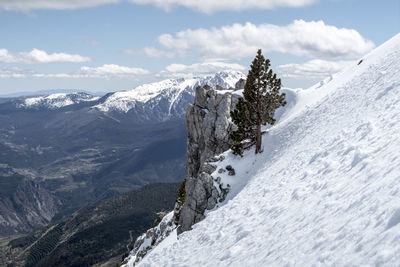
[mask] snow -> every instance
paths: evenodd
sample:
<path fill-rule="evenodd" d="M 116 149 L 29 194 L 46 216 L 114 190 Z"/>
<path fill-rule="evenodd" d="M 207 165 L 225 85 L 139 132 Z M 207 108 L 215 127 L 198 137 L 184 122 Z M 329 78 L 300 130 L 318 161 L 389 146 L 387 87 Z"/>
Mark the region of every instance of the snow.
<path fill-rule="evenodd" d="M 45 107 L 51 109 L 56 109 L 75 104 L 83 102 L 94 101 L 98 100 L 100 97 L 84 93 L 74 93 L 70 94 L 62 93 L 56 93 L 45 96 L 32 97 L 24 99 L 23 103 L 18 107 L 28 108 L 41 107 Z"/>
<path fill-rule="evenodd" d="M 349 67 L 342 72 L 309 89 L 292 91 L 292 107 L 285 109 L 280 120 L 263 138 L 264 153 L 255 156 L 254 150 L 246 151 L 243 159 L 225 151 L 225 160 L 217 163 L 218 167 L 213 176 L 220 176 L 225 185 L 230 184 L 231 190 L 226 200 L 217 208 L 209 212 L 204 220 L 194 226 L 192 231 L 183 233 L 177 238 L 172 235 L 144 257 L 138 266 L 361 266 L 398 266 L 400 261 L 400 62 L 400 34 L 363 58 L 363 62 Z M 236 176 L 228 176 L 226 172 L 219 174 L 217 169 L 232 165 L 236 172 Z"/>
<path fill-rule="evenodd" d="M 130 254 L 125 260 L 128 263 L 125 266 L 133 265 L 138 259 L 138 255 L 148 250 L 152 249 L 153 246 L 155 246 L 155 249 L 159 250 L 169 246 L 170 242 L 173 242 L 177 237 L 176 226 L 174 222 L 174 212 L 172 211 L 166 214 L 158 225 L 140 236 L 135 242 L 135 247 L 137 242 L 142 242 L 140 246 L 136 249 L 133 249 Z M 159 242 L 163 241 L 162 244 Z"/>
<path fill-rule="evenodd" d="M 195 89 L 197 86 L 208 85 L 215 88 L 216 84 L 226 88 L 230 87 L 234 87 L 236 82 L 241 78 L 246 77 L 243 73 L 236 71 L 223 71 L 225 72 L 220 72 L 214 75 L 209 75 L 204 77 L 200 77 L 189 79 L 179 78 L 181 79 L 169 79 L 154 83 L 146 84 L 142 85 L 131 90 L 117 92 L 113 94 L 103 103 L 97 105 L 94 107 L 101 111 L 106 112 L 114 111 L 127 112 L 134 108 L 138 102 L 145 103 L 155 99 L 159 99 L 163 97 L 167 99 L 169 104 L 168 112 L 170 113 L 176 102 L 182 95 L 185 92 L 194 97 Z"/>
<path fill-rule="evenodd" d="M 59 93 L 61 94 L 52 94 L 48 96 L 42 97 L 37 97 L 29 98 L 25 99 L 25 106 L 28 107 L 37 106 L 41 104 L 43 102 L 47 100 L 59 100 L 61 101 L 57 101 L 53 104 L 51 105 L 56 108 L 57 108 L 73 104 L 73 102 L 72 100 L 67 98 L 66 95 L 68 94 L 63 94 Z"/>

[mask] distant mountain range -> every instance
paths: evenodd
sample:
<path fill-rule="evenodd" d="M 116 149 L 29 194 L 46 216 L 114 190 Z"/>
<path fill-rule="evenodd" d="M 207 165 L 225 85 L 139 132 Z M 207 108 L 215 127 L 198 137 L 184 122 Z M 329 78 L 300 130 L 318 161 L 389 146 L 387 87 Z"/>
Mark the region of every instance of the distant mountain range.
<path fill-rule="evenodd" d="M 69 94 L 82 92 L 94 95 L 102 95 L 105 93 L 97 93 L 79 89 L 50 89 L 48 90 L 30 91 L 24 92 L 20 92 L 5 94 L 0 94 L 0 99 L 7 98 L 15 98 L 33 96 L 40 96 L 53 94 L 60 93 L 64 93 Z"/>
<path fill-rule="evenodd" d="M 11 181 L 4 173 L 15 173 L 20 179 L 13 181 L 10 192 L 5 195 L 0 195 L 0 203 L 8 203 L 0 212 L 6 210 L 8 214 L 17 213 L 22 222 L 15 224 L 12 217 L 5 216 L 0 222 L 0 229 L 5 229 L 0 236 L 29 231 L 41 225 L 25 222 L 26 215 L 18 205 L 9 204 L 27 186 L 19 186 L 18 181 L 34 181 L 41 190 L 43 197 L 31 196 L 37 199 L 50 199 L 54 203 L 51 213 L 43 211 L 47 218 L 40 223 L 45 224 L 49 221 L 61 218 L 88 204 L 135 189 L 144 185 L 159 182 L 176 182 L 185 178 L 186 131 L 183 119 L 187 104 L 193 102 L 195 89 L 199 85 L 207 84 L 213 87 L 234 87 L 237 81 L 244 76 L 241 72 L 228 71 L 201 78 L 187 79 L 172 79 L 140 86 L 130 91 L 114 92 L 100 97 L 86 93 L 60 93 L 47 95 L 13 98 L 0 102 L 0 180 Z M 31 185 L 25 193 L 31 195 Z M 41 210 L 33 206 L 29 210 Z"/>
<path fill-rule="evenodd" d="M 194 97 L 195 88 L 199 86 L 208 85 L 214 88 L 218 86 L 225 88 L 234 87 L 237 81 L 246 76 L 242 73 L 237 71 L 226 71 L 203 77 L 187 79 L 182 78 L 178 79 L 169 79 L 159 82 L 142 85 L 131 90 L 109 93 L 101 97 L 85 93 L 58 93 L 47 95 L 20 98 L 13 101 L 17 108 L 30 109 L 57 109 L 66 108 L 70 109 L 74 107 L 83 108 L 87 108 L 88 112 L 101 113 L 120 116 L 120 115 L 132 117 L 136 122 L 155 121 L 165 121 L 173 119 L 181 118 L 185 112 L 187 104 L 192 102 Z"/>

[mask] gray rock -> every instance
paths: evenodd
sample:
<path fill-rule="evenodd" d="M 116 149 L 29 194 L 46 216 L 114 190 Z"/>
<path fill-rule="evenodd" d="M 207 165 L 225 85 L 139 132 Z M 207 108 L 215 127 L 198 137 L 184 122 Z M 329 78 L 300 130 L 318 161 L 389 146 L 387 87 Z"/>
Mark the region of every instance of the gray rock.
<path fill-rule="evenodd" d="M 219 200 L 219 202 L 223 202 L 224 201 L 226 197 L 229 192 L 230 188 L 229 184 L 228 183 L 228 187 L 224 188 L 221 183 L 219 186 L 219 188 L 221 192 Z"/>
<path fill-rule="evenodd" d="M 216 166 L 212 165 L 207 162 L 206 163 L 205 162 L 201 168 L 200 172 L 204 172 L 210 174 L 211 174 L 216 170 Z"/>
<path fill-rule="evenodd" d="M 208 90 L 209 90 L 212 88 L 207 85 L 203 87 L 198 86 L 196 89 L 194 103 L 197 106 L 201 108 L 206 108 L 207 98 L 208 97 L 207 94 Z"/>
<path fill-rule="evenodd" d="M 225 167 L 228 172 L 228 175 L 233 176 L 235 175 L 235 171 L 233 167 L 230 165 L 229 165 Z"/>
<path fill-rule="evenodd" d="M 155 246 L 156 246 L 163 240 L 175 229 L 175 225 L 173 216 L 164 216 L 158 224 L 158 225 L 153 228 L 149 229 L 146 233 L 138 237 L 135 242 L 132 250 L 131 250 L 129 258 L 134 258 L 134 266 L 138 262 Z"/>
<path fill-rule="evenodd" d="M 225 90 L 225 88 L 219 85 L 216 85 L 216 90 Z"/>
<path fill-rule="evenodd" d="M 179 222 L 178 233 L 185 231 L 190 230 L 192 225 L 200 221 L 204 218 L 204 211 L 207 209 L 212 209 L 217 204 L 218 196 L 218 190 L 214 186 L 212 176 L 206 173 L 202 172 L 195 178 L 192 177 L 187 180 L 186 185 L 186 201 L 182 208 L 180 212 L 180 218 Z"/>
<path fill-rule="evenodd" d="M 196 88 L 195 104 L 188 106 L 185 116 L 186 127 L 188 134 L 187 159 L 187 166 L 188 176 L 196 177 L 200 170 L 200 167 L 207 161 L 211 161 L 214 156 L 222 153 L 231 147 L 231 142 L 229 138 L 230 132 L 234 129 L 234 125 L 229 121 L 231 109 L 233 110 L 240 96 L 231 93 L 219 94 L 214 90 L 207 86 L 203 87 Z"/>
<path fill-rule="evenodd" d="M 246 81 L 245 79 L 241 78 L 235 85 L 235 90 L 239 90 L 244 89 Z"/>
<path fill-rule="evenodd" d="M 187 155 L 187 168 L 188 176 L 185 189 L 186 191 L 186 201 L 179 211 L 179 219 L 178 234 L 191 229 L 192 225 L 203 219 L 205 210 L 214 208 L 217 203 L 226 197 L 229 189 L 224 189 L 221 185 L 217 185 L 220 190 L 215 187 L 213 179 L 210 174 L 216 170 L 216 167 L 209 163 L 223 160 L 224 156 L 216 157 L 216 156 L 229 149 L 232 145 L 229 135 L 235 128 L 230 119 L 230 113 L 234 108 L 240 96 L 236 94 L 227 92 L 223 94 L 207 86 L 196 88 L 196 94 L 194 104 L 188 106 L 185 116 L 186 127 L 188 132 Z"/>

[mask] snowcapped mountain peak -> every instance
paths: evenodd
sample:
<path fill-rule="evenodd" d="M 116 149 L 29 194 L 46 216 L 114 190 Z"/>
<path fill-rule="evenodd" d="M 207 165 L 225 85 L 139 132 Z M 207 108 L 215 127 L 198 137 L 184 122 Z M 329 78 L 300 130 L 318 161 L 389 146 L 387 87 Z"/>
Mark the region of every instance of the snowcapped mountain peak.
<path fill-rule="evenodd" d="M 201 77 L 167 79 L 157 82 L 141 85 L 131 90 L 113 92 L 100 97 L 85 93 L 55 93 L 47 95 L 23 98 L 15 101 L 14 104 L 17 108 L 34 109 L 48 109 L 53 110 L 86 102 L 90 112 L 95 112 L 106 113 L 113 112 L 115 116 L 130 118 L 137 122 L 153 121 L 165 121 L 171 119 L 179 119 L 183 118 L 187 105 L 193 102 L 194 98 L 195 90 L 198 86 L 208 85 L 214 88 L 220 87 L 227 88 L 234 88 L 236 83 L 242 78 L 246 78 L 244 74 L 238 71 L 227 70 L 212 75 L 208 75 Z M 84 106 L 80 105 L 78 108 Z"/>
<path fill-rule="evenodd" d="M 23 108 L 35 108 L 42 107 L 50 109 L 55 109 L 83 102 L 96 101 L 101 97 L 91 95 L 86 93 L 73 93 L 69 94 L 65 93 L 55 93 L 45 96 L 41 96 L 25 98 L 22 103 L 18 104 L 18 107 Z"/>
<path fill-rule="evenodd" d="M 246 77 L 243 73 L 243 72 L 232 70 L 228 70 L 224 71 L 220 71 L 214 75 L 209 75 L 203 78 L 203 80 L 206 80 L 208 85 L 212 87 L 216 87 L 216 85 L 218 85 L 224 88 L 234 88 L 237 81 L 241 79 L 245 79 Z"/>
<path fill-rule="evenodd" d="M 147 104 L 148 106 L 155 107 L 160 104 L 166 108 L 166 114 L 171 115 L 175 109 L 175 115 L 183 115 L 186 105 L 192 101 L 197 86 L 208 85 L 215 88 L 217 85 L 226 88 L 233 88 L 238 80 L 246 77 L 243 73 L 236 71 L 228 71 L 219 72 L 213 75 L 209 75 L 202 77 L 197 77 L 188 79 L 184 78 L 174 79 L 168 79 L 153 83 L 141 85 L 131 90 L 116 92 L 111 95 L 102 103 L 95 106 L 95 108 L 101 111 L 106 112 L 114 111 L 119 112 L 128 112 L 139 105 L 142 106 Z M 186 101 L 179 101 L 183 99 Z"/>

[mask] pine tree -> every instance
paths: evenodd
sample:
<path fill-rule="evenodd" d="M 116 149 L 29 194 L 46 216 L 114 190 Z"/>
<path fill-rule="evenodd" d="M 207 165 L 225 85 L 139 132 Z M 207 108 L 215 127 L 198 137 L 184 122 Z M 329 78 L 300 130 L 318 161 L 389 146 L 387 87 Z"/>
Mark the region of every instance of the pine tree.
<path fill-rule="evenodd" d="M 234 142 L 232 149 L 235 154 L 242 155 L 244 148 L 254 145 L 256 145 L 255 153 L 261 153 L 261 146 L 262 138 L 261 125 L 274 124 L 276 120 L 274 118 L 275 110 L 282 106 L 286 105 L 285 94 L 280 92 L 281 86 L 281 80 L 273 72 L 270 68 L 270 60 L 263 57 L 261 49 L 257 53 L 257 54 L 250 67 L 247 77 L 243 94 L 243 98 L 239 99 L 234 111 L 230 112 L 233 123 L 237 126 L 237 130 L 231 133 L 230 138 Z"/>

